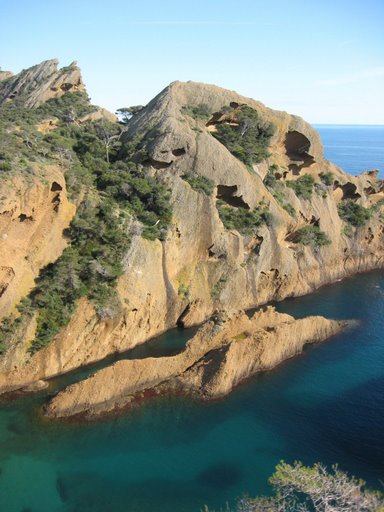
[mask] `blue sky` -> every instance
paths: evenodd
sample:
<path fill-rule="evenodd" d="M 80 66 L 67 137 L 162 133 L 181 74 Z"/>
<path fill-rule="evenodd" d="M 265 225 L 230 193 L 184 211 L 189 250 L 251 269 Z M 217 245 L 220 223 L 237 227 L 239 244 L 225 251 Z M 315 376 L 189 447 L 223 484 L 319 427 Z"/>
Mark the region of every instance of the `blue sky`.
<path fill-rule="evenodd" d="M 0 0 L 0 66 L 15 72 L 49 58 L 58 57 L 62 67 L 77 59 L 93 102 L 112 110 L 119 107 L 146 103 L 173 80 L 191 80 L 213 83 L 259 100 L 271 107 L 295 113 L 314 123 L 384 124 L 384 0 L 263 0 L 192 0 L 133 1 L 113 0 L 18 1 Z"/>

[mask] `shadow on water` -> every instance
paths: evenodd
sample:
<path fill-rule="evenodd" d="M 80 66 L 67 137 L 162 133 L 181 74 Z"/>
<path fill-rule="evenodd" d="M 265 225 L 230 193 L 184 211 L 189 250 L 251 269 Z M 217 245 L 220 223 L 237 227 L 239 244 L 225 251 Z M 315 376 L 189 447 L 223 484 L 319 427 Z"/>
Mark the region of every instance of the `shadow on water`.
<path fill-rule="evenodd" d="M 55 387 L 59 389 L 63 387 L 86 378 L 97 371 L 118 361 L 130 359 L 142 359 L 150 357 L 156 358 L 175 355 L 181 352 L 185 347 L 186 342 L 197 332 L 198 326 L 186 329 L 178 327 L 170 330 L 163 334 L 144 343 L 126 351 L 109 356 L 99 361 L 72 371 L 60 376 L 55 377 L 49 380 Z"/>

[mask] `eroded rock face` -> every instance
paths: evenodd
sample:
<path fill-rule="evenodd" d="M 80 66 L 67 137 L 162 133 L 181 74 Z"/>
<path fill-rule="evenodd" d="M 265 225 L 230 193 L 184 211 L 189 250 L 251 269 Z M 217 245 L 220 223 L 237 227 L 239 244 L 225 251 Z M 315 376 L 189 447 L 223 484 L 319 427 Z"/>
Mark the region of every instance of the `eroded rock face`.
<path fill-rule="evenodd" d="M 69 325 L 45 348 L 30 358 L 26 354 L 28 342 L 7 357 L 7 362 L 0 375 L 0 392 L 21 387 L 100 359 L 114 352 L 124 351 L 178 324 L 189 326 L 203 322 L 216 309 L 246 309 L 266 302 L 309 293 L 317 287 L 357 272 L 384 266 L 384 228 L 382 219 L 383 205 L 364 226 L 345 233 L 345 224 L 339 216 L 337 206 L 346 197 L 368 208 L 384 198 L 383 184 L 373 171 L 354 178 L 324 159 L 320 138 L 316 131 L 301 118 L 269 109 L 258 102 L 212 85 L 174 82 L 130 120 L 127 138 L 145 134 L 150 129 L 156 133 L 146 148 L 149 157 L 144 164 L 145 171 L 161 180 L 172 192 L 173 215 L 172 224 L 163 242 L 143 240 L 138 230 L 130 232 L 132 242 L 124 260 L 124 274 L 119 278 L 118 291 L 124 309 L 120 317 L 108 322 L 100 321 L 88 301 L 81 301 Z M 245 104 L 257 110 L 262 122 L 272 122 L 276 127 L 269 150 L 270 157 L 249 169 L 212 136 L 214 113 L 231 104 Z M 232 207 L 240 206 L 252 209 L 262 201 L 267 206 L 273 222 L 261 226 L 250 237 L 233 230 L 225 230 L 216 206 L 217 197 L 222 198 Z M 315 189 L 310 200 L 297 196 L 289 186 L 284 189 L 285 198 L 296 213 L 291 216 L 262 182 L 270 166 L 275 164 L 281 172 L 281 181 L 296 180 L 305 173 L 311 175 L 315 181 Z M 325 233 L 332 243 L 322 247 L 302 246 L 291 235 L 306 225 L 316 225 Z M 207 177 L 214 182 L 214 191 L 211 197 L 196 191 L 181 177 L 187 173 Z M 11 265 L 6 260 L 0 268 L 0 309 L 7 298 L 3 291 L 13 279 Z M 197 107 L 204 104 L 212 115 L 204 121 L 196 120 L 185 112 L 184 106 Z M 325 187 L 320 178 L 320 173 L 333 172 L 332 184 Z M 26 216 L 20 225 L 27 225 L 30 211 L 19 211 Z M 21 254 L 27 259 L 29 249 L 26 245 Z"/>
<path fill-rule="evenodd" d="M 44 182 L 36 177 L 28 177 L 21 175 L 12 176 L 9 180 L 0 182 L 0 319 L 8 315 L 23 296 L 27 295 L 34 285 L 34 280 L 41 268 L 58 258 L 67 244 L 62 232 L 68 227 L 75 213 L 75 206 L 68 201 L 64 177 L 61 171 L 57 166 L 46 166 Z"/>
<path fill-rule="evenodd" d="M 219 313 L 206 323 L 188 343 L 185 350 L 177 356 L 136 360 L 122 360 L 96 373 L 88 379 L 68 387 L 51 400 L 45 410 L 47 416 L 57 418 L 84 414 L 89 417 L 94 417 L 106 412 L 126 406 L 140 393 L 150 389 L 160 392 L 173 391 L 196 394 L 206 399 L 219 397 L 227 394 L 239 383 L 257 372 L 272 368 L 282 361 L 301 352 L 305 343 L 321 341 L 336 333 L 344 327 L 346 323 L 326 319 L 322 317 L 313 317 L 297 320 L 288 315 L 277 313 L 271 306 L 264 311 L 256 312 L 251 319 L 242 312 L 229 314 Z"/>
<path fill-rule="evenodd" d="M 7 76 L 0 77 L 0 104 L 14 100 L 19 100 L 25 107 L 32 108 L 37 107 L 49 99 L 61 96 L 69 91 L 85 91 L 85 87 L 82 81 L 81 73 L 76 62 L 71 63 L 68 67 L 58 69 L 58 59 L 51 59 L 43 62 L 31 68 L 22 71 L 15 75 L 10 74 Z"/>

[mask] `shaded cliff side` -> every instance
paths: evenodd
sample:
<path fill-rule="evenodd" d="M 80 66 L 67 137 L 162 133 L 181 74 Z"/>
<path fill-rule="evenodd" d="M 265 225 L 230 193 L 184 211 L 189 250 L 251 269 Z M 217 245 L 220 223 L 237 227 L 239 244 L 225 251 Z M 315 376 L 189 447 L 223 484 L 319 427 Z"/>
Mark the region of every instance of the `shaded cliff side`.
<path fill-rule="evenodd" d="M 269 109 L 261 103 L 215 86 L 190 82 L 173 82 L 125 125 L 116 131 L 119 143 L 104 173 L 109 173 L 106 188 L 100 189 L 100 177 L 96 172 L 96 185 L 83 182 L 80 188 L 75 162 L 78 148 L 75 144 L 68 148 L 64 165 L 58 152 L 55 181 L 65 190 L 64 182 L 70 180 L 71 189 L 78 187 L 76 199 L 77 211 L 96 194 L 112 194 L 128 204 L 123 228 L 129 242 L 122 258 L 122 272 L 116 282 L 121 309 L 114 315 L 101 315 L 87 295 L 79 300 L 70 320 L 46 347 L 31 355 L 28 351 L 34 338 L 38 315 L 34 314 L 24 326 L 24 335 L 15 340 L 0 360 L 0 391 L 21 387 L 132 347 L 178 324 L 187 326 L 205 321 L 215 309 L 243 309 L 291 296 L 309 293 L 317 287 L 357 272 L 383 266 L 384 246 L 383 204 L 384 186 L 374 170 L 353 178 L 324 158 L 319 134 L 300 117 Z M 141 179 L 169 190 L 173 213 L 170 221 L 151 213 L 149 217 L 132 201 L 133 193 L 144 184 Z M 0 94 L 5 106 L 10 105 L 10 79 L 23 86 L 29 99 L 25 104 L 28 109 L 45 101 L 46 84 L 51 92 L 51 77 L 40 77 L 40 94 L 36 97 L 28 85 L 28 73 L 0 81 Z M 34 277 L 42 266 L 59 255 L 66 243 L 59 234 L 71 217 L 63 199 L 62 220 L 47 221 L 57 242 L 46 244 L 56 250 L 34 262 Z M 0 297 L 0 311 L 5 315 L 30 285 L 17 294 L 7 282 L 12 280 L 13 261 L 4 258 L 4 292 Z M 96 122 L 82 113 L 76 119 L 59 118 L 48 126 L 49 134 L 70 126 Z M 17 216 L 39 206 L 37 200 L 31 195 L 28 210 L 17 206 Z M 9 225 L 9 239 L 18 238 L 19 221 Z M 19 282 L 31 280 L 32 272 L 18 269 Z M 30 258 L 28 245 L 18 245 L 20 259 Z M 1 191 L 10 183 L 8 177 L 0 182 Z M 63 99 L 77 91 L 61 90 Z M 149 209 L 156 195 L 149 195 L 146 203 Z M 49 156 L 39 156 L 45 169 Z M 10 250 L 4 237 L 0 242 Z"/>

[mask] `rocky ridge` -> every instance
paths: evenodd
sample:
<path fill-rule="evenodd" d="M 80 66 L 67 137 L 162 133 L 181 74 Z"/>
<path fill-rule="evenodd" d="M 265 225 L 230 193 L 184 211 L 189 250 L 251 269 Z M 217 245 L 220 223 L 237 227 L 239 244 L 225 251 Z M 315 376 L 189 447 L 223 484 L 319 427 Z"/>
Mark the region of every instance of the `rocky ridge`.
<path fill-rule="evenodd" d="M 193 338 L 189 340 L 184 351 L 172 357 L 148 358 L 137 360 L 123 360 L 95 373 L 94 375 L 63 390 L 50 401 L 44 411 L 47 416 L 56 418 L 69 417 L 81 414 L 89 418 L 127 406 L 145 391 L 186 393 L 209 399 L 221 397 L 227 394 L 239 383 L 260 371 L 271 369 L 282 361 L 301 352 L 306 343 L 321 341 L 341 330 L 347 323 L 324 319 L 323 317 L 312 317 L 296 320 L 289 315 L 278 313 L 271 306 L 264 310 L 257 311 L 250 319 L 244 312 L 216 313 L 212 319 L 204 324 Z"/>
<path fill-rule="evenodd" d="M 9 72 L 3 72 L 0 76 L 0 105 L 6 102 L 15 101 L 20 101 L 28 108 L 34 108 L 53 98 L 59 97 L 68 92 L 81 91 L 85 91 L 85 87 L 83 83 L 80 70 L 75 61 L 65 68 L 58 69 L 58 59 L 44 61 L 37 65 L 22 71 L 16 75 Z"/>
<path fill-rule="evenodd" d="M 100 359 L 112 353 L 124 351 L 178 324 L 188 326 L 203 322 L 216 309 L 244 309 L 287 297 L 309 293 L 317 287 L 360 271 L 383 267 L 384 231 L 381 202 L 384 197 L 383 183 L 372 170 L 357 177 L 350 176 L 324 158 L 319 134 L 300 117 L 269 109 L 261 103 L 215 86 L 190 82 L 174 82 L 131 119 L 123 141 L 123 147 L 136 138 L 145 140 L 146 134 L 151 133 L 145 146 L 146 156 L 140 163 L 144 175 L 153 177 L 172 191 L 173 219 L 164 241 L 142 239 L 138 222 L 132 222 L 129 234 L 131 242 L 123 261 L 124 271 L 118 282 L 118 291 L 123 310 L 118 317 L 101 320 L 92 305 L 85 299 L 80 300 L 70 322 L 49 345 L 32 356 L 27 352 L 36 327 L 36 319 L 32 319 L 21 342 L 0 359 L 0 393 L 20 388 Z M 12 255 L 1 261 L 4 271 L 0 310 L 4 316 L 28 289 L 40 268 L 59 255 L 66 243 L 61 234 L 73 214 L 73 206 L 67 206 L 64 171 L 58 166 L 40 205 L 35 195 L 20 194 L 24 202 L 16 207 L 12 222 L 6 225 L 8 240 L 20 239 L 20 214 L 29 217 L 34 208 L 36 216 L 26 220 L 31 233 L 51 200 L 49 194 L 54 181 L 62 187 L 60 208 L 46 224 L 55 240 L 47 244 L 47 255 L 33 261 L 33 270 L 14 263 Z M 231 123 L 224 116 L 215 114 L 225 108 L 235 110 L 245 104 L 257 111 L 262 122 L 274 124 L 275 130 L 268 148 L 270 156 L 249 168 L 212 135 L 221 123 Z M 52 93 L 62 95 L 75 89 L 52 91 L 51 83 L 59 83 L 54 60 L 0 82 L 0 98 L 5 102 L 13 101 L 9 79 L 23 92 L 28 107 L 42 104 Z M 272 220 L 259 226 L 249 235 L 234 229 L 226 229 L 218 211 L 218 200 L 224 202 L 226 208 L 252 210 L 262 203 L 270 214 Z M 375 213 L 361 226 L 351 227 L 339 216 L 338 205 L 347 200 L 368 209 L 375 208 Z M 331 242 L 327 245 L 302 244 L 297 241 L 296 233 L 305 226 L 320 228 Z M 300 196 L 288 185 L 304 175 L 310 175 L 315 182 L 310 199 Z M 212 180 L 213 194 L 207 195 L 194 189 L 184 178 L 187 173 Z M 283 201 L 273 188 L 265 185 L 270 168 L 276 169 L 276 176 L 283 192 Z M 23 244 L 20 250 L 19 260 L 30 258 L 28 245 Z M 210 115 L 203 119 L 193 114 L 203 105 Z M 1 193 L 6 197 L 11 182 L 1 181 Z M 328 174 L 333 177 L 328 185 L 322 182 L 321 175 Z M 1 240 L 6 255 L 11 253 L 6 239 Z M 49 238 L 48 234 L 41 242 L 41 252 Z M 17 282 L 29 282 L 28 286 L 18 288 Z M 12 286 L 13 273 L 19 276 Z M 291 205 L 291 214 L 284 206 Z"/>

